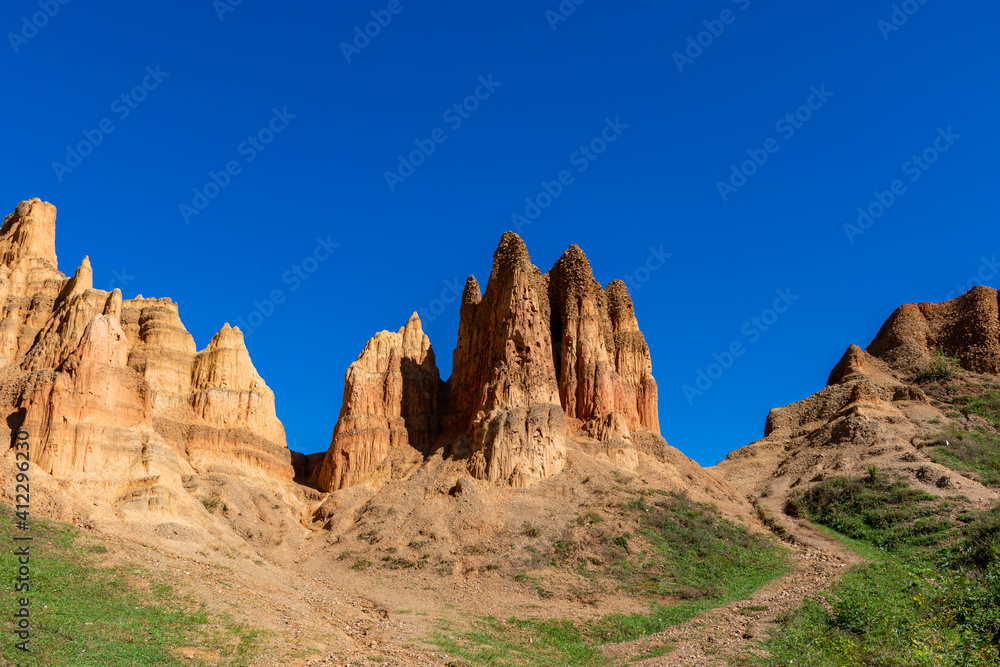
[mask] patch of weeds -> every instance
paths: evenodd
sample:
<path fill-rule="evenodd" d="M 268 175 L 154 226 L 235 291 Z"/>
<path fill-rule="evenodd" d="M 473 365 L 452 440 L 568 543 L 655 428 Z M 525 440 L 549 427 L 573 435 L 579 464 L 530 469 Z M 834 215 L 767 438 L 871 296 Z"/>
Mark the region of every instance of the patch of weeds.
<path fill-rule="evenodd" d="M 525 521 L 522 525 L 521 530 L 522 535 L 531 538 L 538 538 L 541 534 L 541 529 L 535 526 L 529 521 Z"/>
<path fill-rule="evenodd" d="M 945 511 L 942 504 L 883 475 L 826 480 L 799 501 L 804 514 L 826 527 L 846 532 L 839 538 L 871 562 L 851 569 L 826 595 L 829 609 L 811 599 L 783 618 L 764 644 L 769 657 L 751 657 L 752 665 L 792 664 L 815 667 L 861 665 L 983 667 L 1000 664 L 1000 507 L 978 516 L 965 525 L 950 526 L 944 517 L 933 514 Z"/>
<path fill-rule="evenodd" d="M 216 509 L 217 509 L 223 500 L 217 496 L 213 496 L 209 498 L 205 498 L 201 499 L 201 502 L 208 512 L 214 514 Z"/>
<path fill-rule="evenodd" d="M 915 380 L 917 384 L 926 384 L 932 382 L 945 382 L 952 379 L 955 375 L 958 364 L 956 360 L 950 357 L 941 349 L 935 349 L 933 359 L 929 367 L 918 374 Z"/>
<path fill-rule="evenodd" d="M 676 649 L 676 645 L 669 642 L 651 649 L 631 661 L 634 662 L 639 662 L 668 654 Z"/>
<path fill-rule="evenodd" d="M 363 571 L 367 569 L 372 563 L 367 559 L 359 555 L 352 566 L 353 569 L 359 571 Z"/>
<path fill-rule="evenodd" d="M 743 607 L 738 610 L 738 613 L 742 615 L 749 616 L 759 613 L 768 611 L 770 606 L 764 605 L 755 605 Z"/>
<path fill-rule="evenodd" d="M 822 481 L 790 503 L 795 511 L 853 539 L 873 544 L 880 549 L 890 551 L 910 547 L 938 544 L 951 527 L 951 522 L 938 516 L 941 501 L 935 496 L 910 487 L 899 479 L 872 467 L 867 476 L 858 478 L 838 477 Z"/>
<path fill-rule="evenodd" d="M 960 472 L 973 473 L 982 484 L 996 487 L 1000 486 L 1000 435 L 985 432 L 971 431 L 956 427 L 949 427 L 928 444 L 928 455 L 934 462 Z"/>
<path fill-rule="evenodd" d="M 358 535 L 358 539 L 366 541 L 370 544 L 375 544 L 381 541 L 381 536 L 376 529 L 371 529 L 367 531 Z"/>
<path fill-rule="evenodd" d="M 73 526 L 32 516 L 31 533 L 31 621 L 34 629 L 30 641 L 30 662 L 15 646 L 16 639 L 11 634 L 0 646 L 0 664 L 46 667 L 104 667 L 108 665 L 178 665 L 177 651 L 182 648 L 193 648 L 219 654 L 214 664 L 232 667 L 252 663 L 260 649 L 259 633 L 250 627 L 234 623 L 228 617 L 209 613 L 203 603 L 178 595 L 172 581 L 133 565 L 115 568 L 102 567 L 94 554 L 107 553 L 102 545 L 82 546 L 79 533 Z M 0 516 L 0 541 L 14 545 L 14 537 L 24 535 L 15 530 L 13 511 L 5 507 Z M 149 583 L 143 588 L 136 588 L 136 579 Z M 13 579 L 7 582 L 13 592 Z"/>

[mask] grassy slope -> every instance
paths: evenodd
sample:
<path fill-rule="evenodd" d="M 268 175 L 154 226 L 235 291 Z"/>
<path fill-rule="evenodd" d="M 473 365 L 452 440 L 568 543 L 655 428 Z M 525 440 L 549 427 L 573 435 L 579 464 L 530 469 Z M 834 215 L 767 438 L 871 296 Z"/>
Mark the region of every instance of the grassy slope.
<path fill-rule="evenodd" d="M 941 357 L 937 362 L 941 369 L 927 376 L 925 391 L 935 404 L 951 418 L 962 420 L 957 424 L 947 425 L 928 446 L 927 453 L 935 462 L 971 476 L 987 486 L 1000 487 L 1000 394 L 997 377 L 989 375 L 978 375 L 956 370 L 957 362 Z M 976 423 L 965 421 L 970 415 L 982 418 Z"/>
<path fill-rule="evenodd" d="M 0 517 L 0 544 L 14 545 L 13 535 L 32 534 L 30 607 L 32 628 L 29 656 L 14 648 L 13 634 L 7 633 L 19 594 L 13 592 L 16 564 L 6 545 L 2 561 L 5 628 L 0 654 L 0 664 L 47 667 L 88 667 L 192 665 L 204 664 L 196 658 L 183 660 L 175 650 L 183 647 L 207 652 L 201 655 L 213 655 L 211 664 L 247 665 L 257 645 L 257 632 L 206 613 L 205 608 L 177 595 L 170 585 L 157 580 L 138 568 L 112 569 L 101 567 L 99 554 L 106 550 L 100 546 L 88 546 L 72 526 L 34 518 L 27 533 L 14 528 L 11 510 L 5 506 Z M 140 588 L 134 582 L 142 580 L 149 582 Z"/>
<path fill-rule="evenodd" d="M 955 522 L 955 501 L 941 500 L 910 488 L 874 469 L 865 477 L 855 479 L 835 478 L 817 485 L 799 501 L 799 511 L 830 529 L 872 562 L 851 570 L 827 595 L 829 608 L 810 601 L 788 617 L 765 643 L 770 658 L 747 658 L 749 664 L 839 666 L 870 664 L 884 666 L 975 666 L 1000 665 L 1000 508 L 976 519 L 962 512 Z"/>
<path fill-rule="evenodd" d="M 758 587 L 787 571 L 786 551 L 773 540 L 749 533 L 746 529 L 721 518 L 714 507 L 696 503 L 681 495 L 650 491 L 620 506 L 620 513 L 639 520 L 640 535 L 608 533 L 597 515 L 587 514 L 576 521 L 588 525 L 589 545 L 568 544 L 562 539 L 553 544 L 550 562 L 614 583 L 621 590 L 650 601 L 650 614 L 609 615 L 578 626 L 569 620 L 479 619 L 464 629 L 444 622 L 432 640 L 439 648 L 474 665 L 602 665 L 600 645 L 632 640 L 683 622 L 706 609 L 747 597 Z M 657 648 L 648 657 L 670 651 L 670 645 Z"/>

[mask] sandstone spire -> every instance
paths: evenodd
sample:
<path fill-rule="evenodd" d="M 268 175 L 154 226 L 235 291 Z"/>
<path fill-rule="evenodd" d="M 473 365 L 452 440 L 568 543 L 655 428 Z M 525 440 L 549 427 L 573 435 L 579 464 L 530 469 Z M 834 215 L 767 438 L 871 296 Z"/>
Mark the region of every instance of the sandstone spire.
<path fill-rule="evenodd" d="M 617 395 L 616 406 L 627 417 L 636 411 L 640 425 L 654 434 L 659 434 L 657 386 L 653 378 L 650 352 L 644 337 L 639 329 L 632 301 L 624 282 L 617 280 L 610 282 L 606 290 L 614 344 L 615 367 L 624 387 L 624 395 Z"/>
<path fill-rule="evenodd" d="M 76 271 L 74 275 L 66 284 L 63 288 L 57 300 L 59 302 L 85 292 L 93 288 L 93 270 L 88 256 L 85 256 L 81 264 Z"/>
<path fill-rule="evenodd" d="M 23 354 L 47 319 L 55 299 L 66 282 L 66 277 L 57 270 L 55 247 L 55 207 L 38 199 L 20 202 L 12 214 L 6 217 L 0 231 L 0 370 Z"/>
<path fill-rule="evenodd" d="M 7 416 L 0 429 L 23 425 L 32 432 L 33 454 L 41 468 L 65 482 L 93 484 L 91 493 L 122 508 L 161 509 L 183 505 L 198 512 L 204 510 L 186 487 L 203 488 L 195 477 L 206 473 L 205 485 L 218 484 L 214 492 L 225 493 L 226 478 L 241 479 L 232 489 L 247 489 L 252 479 L 259 489 L 274 488 L 293 477 L 283 429 L 275 414 L 273 394 L 254 369 L 239 331 L 225 327 L 200 355 L 179 318 L 177 305 L 168 299 L 123 299 L 120 291 L 93 290 L 93 272 L 88 256 L 69 279 L 57 269 L 54 240 L 55 208 L 36 199 L 21 203 L 0 228 L 0 407 Z M 239 508 L 243 497 L 239 491 L 228 502 Z"/>
<path fill-rule="evenodd" d="M 572 244 L 550 271 L 550 299 L 553 311 L 552 318 L 561 401 L 567 415 L 585 422 L 616 410 L 615 399 L 616 376 L 613 358 L 614 351 L 611 325 L 605 295 L 600 285 L 594 278 L 589 261 L 578 246 Z M 639 422 L 636 415 L 632 421 Z"/>
<path fill-rule="evenodd" d="M 670 452 L 658 432 L 656 384 L 652 377 L 649 352 L 635 316 L 632 302 L 622 281 L 613 281 L 605 291 L 595 279 L 588 259 L 577 245 L 570 246 L 547 275 L 534 266 L 521 237 L 507 231 L 498 243 L 485 293 L 474 276 L 468 278 L 462 296 L 452 370 L 440 405 L 436 404 L 437 369 L 431 364 L 422 375 L 397 372 L 408 363 L 422 369 L 429 342 L 415 346 L 418 335 L 426 342 L 415 316 L 397 335 L 384 331 L 371 340 L 346 375 L 344 400 L 329 452 L 312 476 L 322 489 L 337 489 L 387 478 L 393 466 L 393 452 L 428 452 L 440 425 L 439 449 L 447 458 L 462 462 L 473 477 L 500 485 L 525 486 L 556 476 L 565 465 L 567 439 L 576 437 L 587 452 L 634 470 L 641 451 L 661 458 Z M 419 387 L 423 402 L 415 404 L 405 398 L 406 387 Z"/>
<path fill-rule="evenodd" d="M 454 359 L 449 391 L 452 409 L 469 435 L 469 470 L 475 477 L 497 483 L 524 486 L 557 474 L 565 464 L 566 428 L 553 359 L 547 279 L 532 264 L 523 240 L 511 231 L 503 235 L 495 254 L 490 279 L 480 301 L 476 304 L 473 289 L 467 288 L 468 299 L 463 299 L 459 342 Z"/>
<path fill-rule="evenodd" d="M 369 341 L 356 361 L 349 366 L 345 378 L 344 398 L 329 450 L 313 474 L 314 481 L 324 490 L 336 490 L 365 482 L 378 482 L 389 478 L 393 471 L 393 459 L 414 462 L 430 449 L 438 432 L 438 400 L 441 382 L 429 339 L 423 332 L 419 316 L 414 312 L 406 325 L 397 332 L 381 331 Z"/>

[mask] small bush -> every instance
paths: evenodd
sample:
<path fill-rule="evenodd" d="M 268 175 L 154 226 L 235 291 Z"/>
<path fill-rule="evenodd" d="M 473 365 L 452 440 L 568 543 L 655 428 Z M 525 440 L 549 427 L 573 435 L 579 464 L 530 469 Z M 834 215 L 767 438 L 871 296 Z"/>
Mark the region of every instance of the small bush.
<path fill-rule="evenodd" d="M 538 538 L 541 534 L 541 530 L 537 527 L 532 524 L 528 521 L 525 521 L 522 525 L 522 535 L 532 538 Z"/>
<path fill-rule="evenodd" d="M 222 502 L 220 497 L 216 496 L 213 496 L 209 498 L 201 499 L 203 505 L 210 513 L 214 514 L 216 510 Z"/>

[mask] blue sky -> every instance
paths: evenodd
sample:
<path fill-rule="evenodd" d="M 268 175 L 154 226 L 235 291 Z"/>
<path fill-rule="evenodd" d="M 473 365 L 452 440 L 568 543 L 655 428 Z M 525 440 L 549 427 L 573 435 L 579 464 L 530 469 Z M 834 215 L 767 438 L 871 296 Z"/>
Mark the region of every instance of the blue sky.
<path fill-rule="evenodd" d="M 69 274 L 89 253 L 97 287 L 122 287 L 125 295 L 171 296 L 200 348 L 225 323 L 250 322 L 248 343 L 256 367 L 274 390 L 291 447 L 308 452 L 326 449 L 340 406 L 344 371 L 376 330 L 400 328 L 414 310 L 422 311 L 444 377 L 448 376 L 459 316 L 452 285 L 472 273 L 485 283 L 493 251 L 503 231 L 517 227 L 543 272 L 573 242 L 585 249 L 601 283 L 628 276 L 659 384 L 661 428 L 668 441 L 706 466 L 761 435 L 767 411 L 817 391 L 849 343 L 867 344 L 893 309 L 903 302 L 943 300 L 971 281 L 998 286 L 997 100 L 1000 6 L 987 0 L 823 3 L 815 6 L 722 0 L 683 3 L 538 0 L 444 5 L 423 0 L 330 3 L 199 0 L 165 4 L 11 0 L 3 9 L 5 110 L 2 206 L 6 211 L 34 195 L 57 204 L 60 268 Z"/>

